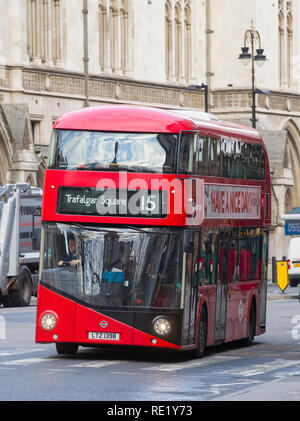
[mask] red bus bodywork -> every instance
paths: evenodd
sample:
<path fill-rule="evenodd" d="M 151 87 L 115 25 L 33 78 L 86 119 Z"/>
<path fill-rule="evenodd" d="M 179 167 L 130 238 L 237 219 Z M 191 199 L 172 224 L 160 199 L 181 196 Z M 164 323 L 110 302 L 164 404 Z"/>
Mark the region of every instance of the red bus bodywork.
<path fill-rule="evenodd" d="M 259 318 L 260 309 L 264 306 L 265 297 L 261 293 L 261 278 L 254 280 L 235 282 L 228 281 L 226 288 L 226 333 L 222 340 L 216 339 L 215 323 L 218 295 L 216 285 L 200 285 L 197 292 L 198 297 L 194 323 L 196 327 L 195 341 L 184 344 L 181 340 L 171 341 L 158 336 L 151 330 L 143 329 L 155 312 L 153 308 L 131 313 L 121 318 L 117 311 L 109 311 L 93 308 L 64 295 L 40 283 L 38 291 L 36 334 L 36 341 L 40 343 L 74 343 L 82 345 L 92 345 L 115 344 L 114 340 L 90 339 L 87 333 L 104 331 L 109 325 L 109 332 L 121 333 L 117 345 L 133 345 L 166 348 L 181 350 L 197 347 L 197 337 L 198 321 L 201 309 L 205 307 L 207 315 L 207 336 L 206 345 L 246 338 L 248 333 L 251 302 L 256 303 L 255 336 L 265 332 L 265 322 Z M 258 131 L 250 128 L 219 121 L 197 120 L 172 112 L 143 107 L 127 106 L 112 106 L 86 109 L 69 113 L 59 118 L 54 126 L 55 130 L 74 130 L 129 133 L 162 133 L 179 134 L 183 132 L 199 132 L 203 137 L 226 138 L 235 138 L 245 142 L 262 145 L 265 158 L 265 178 L 261 180 L 234 179 L 209 176 L 192 176 L 204 180 L 204 186 L 235 186 L 242 190 L 250 187 L 259 188 L 260 194 L 260 217 L 256 219 L 239 218 L 235 219 L 220 215 L 216 217 L 204 218 L 201 227 L 227 228 L 240 227 L 268 228 L 270 221 L 270 188 L 269 165 L 266 150 L 262 139 Z M 126 189 L 129 183 L 137 177 L 136 173 L 128 173 L 121 178 L 118 172 L 76 171 L 60 169 L 46 169 L 45 174 L 42 215 L 43 223 L 53 222 L 67 224 L 95 224 L 103 226 L 118 226 L 129 225 L 133 226 L 174 227 L 183 228 L 187 226 L 187 216 L 184 212 L 180 215 L 173 213 L 174 204 L 170 203 L 168 214 L 165 218 L 114 216 L 61 214 L 57 212 L 58 190 L 63 186 L 96 188 L 99 178 L 111 179 L 118 188 Z M 154 179 L 171 181 L 177 178 L 175 174 L 159 174 L 139 173 L 138 177 L 143 179 L 149 186 Z M 43 315 L 50 312 L 54 314 L 57 320 L 55 328 L 48 331 L 42 328 L 41 321 Z M 184 328 L 183 316 L 184 308 L 178 310 L 178 329 L 181 333 Z M 156 313 L 165 315 L 166 306 L 156 307 Z"/>

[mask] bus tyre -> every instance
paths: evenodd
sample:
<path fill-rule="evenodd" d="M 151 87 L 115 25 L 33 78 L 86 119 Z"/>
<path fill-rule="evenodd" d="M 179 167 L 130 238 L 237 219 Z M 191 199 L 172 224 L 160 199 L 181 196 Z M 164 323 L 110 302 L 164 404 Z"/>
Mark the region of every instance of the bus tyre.
<path fill-rule="evenodd" d="M 198 340 L 197 347 L 194 354 L 196 358 L 200 358 L 204 356 L 206 346 L 207 336 L 207 316 L 206 311 L 204 307 L 202 307 L 199 320 L 198 333 Z"/>
<path fill-rule="evenodd" d="M 28 269 L 24 267 L 21 267 L 19 272 L 18 279 L 18 288 L 10 290 L 8 294 L 9 295 L 9 299 L 11 306 L 16 307 L 24 307 L 29 305 L 31 301 L 32 289 L 32 282 L 31 275 Z"/>
<path fill-rule="evenodd" d="M 73 343 L 56 343 L 56 349 L 58 354 L 70 354 L 68 355 L 76 354 L 76 353 L 78 349 L 78 345 Z"/>
<path fill-rule="evenodd" d="M 255 334 L 256 316 L 256 312 L 254 302 L 252 302 L 251 305 L 248 323 L 248 336 L 244 341 L 244 342 L 246 346 L 250 346 L 253 342 Z"/>

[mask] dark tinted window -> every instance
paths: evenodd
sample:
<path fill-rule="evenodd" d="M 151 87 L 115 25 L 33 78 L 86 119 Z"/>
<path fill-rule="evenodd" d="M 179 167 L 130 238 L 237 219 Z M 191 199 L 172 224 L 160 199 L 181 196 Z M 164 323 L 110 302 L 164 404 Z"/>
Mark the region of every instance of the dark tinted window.
<path fill-rule="evenodd" d="M 223 138 L 217 139 L 204 137 L 197 134 L 184 134 L 181 139 L 179 162 L 179 173 L 184 174 L 191 174 L 215 176 L 231 178 L 264 180 L 264 168 L 265 164 L 264 155 L 264 151 L 262 145 L 252 144 L 233 138 Z"/>
<path fill-rule="evenodd" d="M 237 282 L 255 280 L 266 279 L 267 275 L 267 260 L 268 256 L 267 243 L 264 239 L 266 235 L 262 229 L 258 228 L 234 228 L 230 231 L 221 231 L 217 229 L 202 227 L 201 232 L 201 249 L 199 258 L 198 271 L 199 281 L 200 285 L 210 285 L 215 284 L 219 281 L 225 282 Z"/>

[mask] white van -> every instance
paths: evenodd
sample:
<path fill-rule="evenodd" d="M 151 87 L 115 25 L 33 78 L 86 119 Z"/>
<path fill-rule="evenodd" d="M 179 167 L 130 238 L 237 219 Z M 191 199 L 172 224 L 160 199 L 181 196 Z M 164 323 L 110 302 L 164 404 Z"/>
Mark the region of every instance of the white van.
<path fill-rule="evenodd" d="M 290 286 L 292 287 L 296 287 L 299 283 L 300 285 L 300 236 L 298 237 L 292 237 L 287 247 L 288 270 Z"/>

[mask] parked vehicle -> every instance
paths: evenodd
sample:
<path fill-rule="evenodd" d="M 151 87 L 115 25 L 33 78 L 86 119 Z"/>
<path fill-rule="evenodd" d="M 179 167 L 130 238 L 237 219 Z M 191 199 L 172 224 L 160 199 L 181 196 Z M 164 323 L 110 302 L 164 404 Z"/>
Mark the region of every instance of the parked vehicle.
<path fill-rule="evenodd" d="M 38 274 L 40 251 L 40 237 L 42 190 L 27 184 L 11 184 L 13 185 L 0 186 L 0 305 L 9 306 L 26 306 L 30 304 L 32 296 L 37 296 L 37 290 Z"/>
<path fill-rule="evenodd" d="M 287 247 L 288 270 L 288 271 L 290 286 L 293 287 L 297 287 L 298 283 L 300 283 L 300 236 L 294 236 L 296 237 L 291 237 Z"/>

